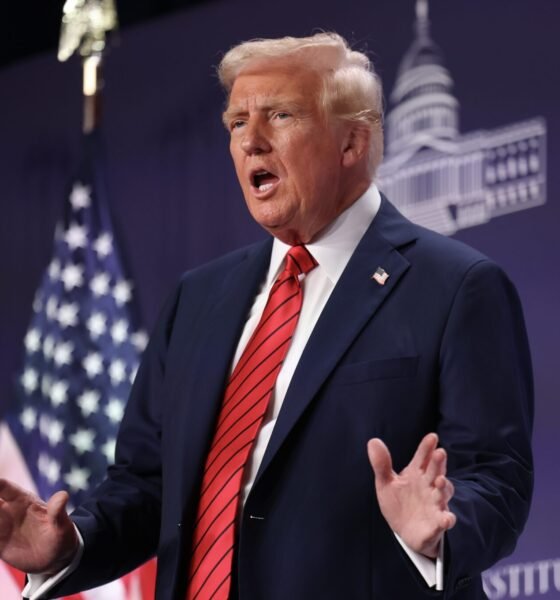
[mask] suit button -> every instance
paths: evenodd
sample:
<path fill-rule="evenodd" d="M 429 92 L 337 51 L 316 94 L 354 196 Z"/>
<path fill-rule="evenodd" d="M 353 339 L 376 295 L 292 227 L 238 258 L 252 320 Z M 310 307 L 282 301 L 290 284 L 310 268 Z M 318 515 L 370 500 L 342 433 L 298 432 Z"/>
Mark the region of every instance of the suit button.
<path fill-rule="evenodd" d="M 465 587 L 471 583 L 472 579 L 472 577 L 468 576 L 461 578 L 456 582 L 455 589 L 457 590 Z"/>

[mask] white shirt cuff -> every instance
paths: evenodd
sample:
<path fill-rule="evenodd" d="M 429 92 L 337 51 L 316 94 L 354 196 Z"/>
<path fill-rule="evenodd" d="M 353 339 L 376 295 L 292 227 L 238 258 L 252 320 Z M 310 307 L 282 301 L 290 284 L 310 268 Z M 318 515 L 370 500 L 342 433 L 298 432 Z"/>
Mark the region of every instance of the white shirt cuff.
<path fill-rule="evenodd" d="M 79 541 L 79 547 L 74 557 L 69 565 L 54 575 L 34 574 L 28 574 L 28 581 L 22 593 L 23 598 L 31 600 L 39 600 L 56 585 L 73 572 L 78 566 L 83 554 L 84 544 L 83 539 L 78 529 L 74 525 Z"/>
<path fill-rule="evenodd" d="M 443 591 L 444 571 L 444 546 L 443 539 L 440 544 L 437 559 L 431 559 L 410 549 L 397 533 L 393 532 L 398 541 L 417 569 L 424 579 L 429 587 L 435 587 L 436 591 Z"/>

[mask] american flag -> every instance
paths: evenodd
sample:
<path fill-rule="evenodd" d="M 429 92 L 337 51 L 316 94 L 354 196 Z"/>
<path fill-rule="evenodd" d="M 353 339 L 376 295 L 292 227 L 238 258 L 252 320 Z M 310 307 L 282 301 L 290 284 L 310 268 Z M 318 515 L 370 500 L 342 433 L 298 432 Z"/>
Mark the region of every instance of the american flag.
<path fill-rule="evenodd" d="M 133 285 L 125 278 L 114 238 L 105 196 L 98 133 L 94 132 L 84 139 L 84 159 L 70 187 L 62 219 L 55 231 L 53 254 L 34 299 L 31 322 L 24 340 L 25 354 L 23 367 L 17 381 L 17 403 L 0 432 L 3 458 L 0 466 L 9 464 L 12 472 L 0 474 L 14 478 L 45 499 L 62 488 L 70 493 L 70 508 L 79 504 L 92 488 L 103 480 L 108 463 L 113 461 L 116 435 L 130 390 L 147 337 L 143 331 L 136 329 L 131 308 Z M 145 575 L 138 574 L 81 595 L 86 599 L 148 600 L 146 589 L 153 585 Z M 5 589 L 0 573 L 0 589 Z"/>
<path fill-rule="evenodd" d="M 379 267 L 378 267 L 373 275 L 372 274 L 372 279 L 376 281 L 379 285 L 384 285 L 389 276 L 389 275 L 383 268 Z"/>

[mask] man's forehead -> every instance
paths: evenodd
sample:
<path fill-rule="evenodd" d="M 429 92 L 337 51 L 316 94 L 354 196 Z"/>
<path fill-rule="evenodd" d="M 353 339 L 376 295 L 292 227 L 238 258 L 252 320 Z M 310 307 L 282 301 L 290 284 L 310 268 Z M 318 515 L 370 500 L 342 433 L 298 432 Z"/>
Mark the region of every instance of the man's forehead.
<path fill-rule="evenodd" d="M 312 98 L 316 98 L 320 88 L 320 79 L 318 73 L 312 69 L 291 66 L 286 63 L 276 63 L 267 68 L 262 68 L 262 63 L 257 66 L 251 65 L 251 69 L 245 69 L 236 77 L 229 97 L 227 111 L 246 107 L 248 103 L 257 103 L 259 107 L 287 103 L 308 103 Z"/>

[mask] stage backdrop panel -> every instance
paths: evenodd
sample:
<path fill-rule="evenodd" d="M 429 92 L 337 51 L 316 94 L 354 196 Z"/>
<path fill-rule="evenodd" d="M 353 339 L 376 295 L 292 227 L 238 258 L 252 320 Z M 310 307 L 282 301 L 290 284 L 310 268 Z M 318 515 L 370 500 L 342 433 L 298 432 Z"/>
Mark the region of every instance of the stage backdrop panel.
<path fill-rule="evenodd" d="M 127 272 L 134 283 L 143 324 L 152 327 L 160 305 L 182 271 L 265 235 L 247 216 L 228 153 L 228 139 L 219 119 L 224 99 L 212 67 L 230 46 L 247 38 L 307 34 L 320 28 L 337 31 L 371 54 L 384 81 L 387 104 L 388 149 L 380 184 L 414 217 L 480 249 L 503 266 L 517 286 L 523 302 L 534 362 L 536 401 L 535 445 L 536 485 L 532 514 L 515 553 L 486 576 L 489 598 L 560 597 L 560 523 L 556 517 L 560 496 L 558 469 L 558 344 L 560 340 L 560 235 L 560 170 L 556 168 L 560 147 L 559 25 L 560 5 L 554 0 L 432 0 L 429 4 L 431 54 L 424 74 L 443 84 L 444 110 L 422 97 L 429 136 L 419 145 L 405 119 L 420 118 L 398 93 L 415 67 L 414 44 L 419 42 L 414 0 L 356 0 L 352 2 L 284 0 L 281 6 L 264 6 L 255 0 L 215 1 L 121 33 L 107 61 L 104 120 L 108 188 L 115 231 Z M 80 69 L 77 59 L 61 66 L 52 54 L 0 70 L 0 402 L 2 412 L 13 402 L 13 382 L 23 362 L 23 339 L 30 317 L 34 292 L 50 257 L 53 232 L 80 146 Z M 430 119 L 442 119 L 455 145 L 441 145 L 429 127 Z"/>

